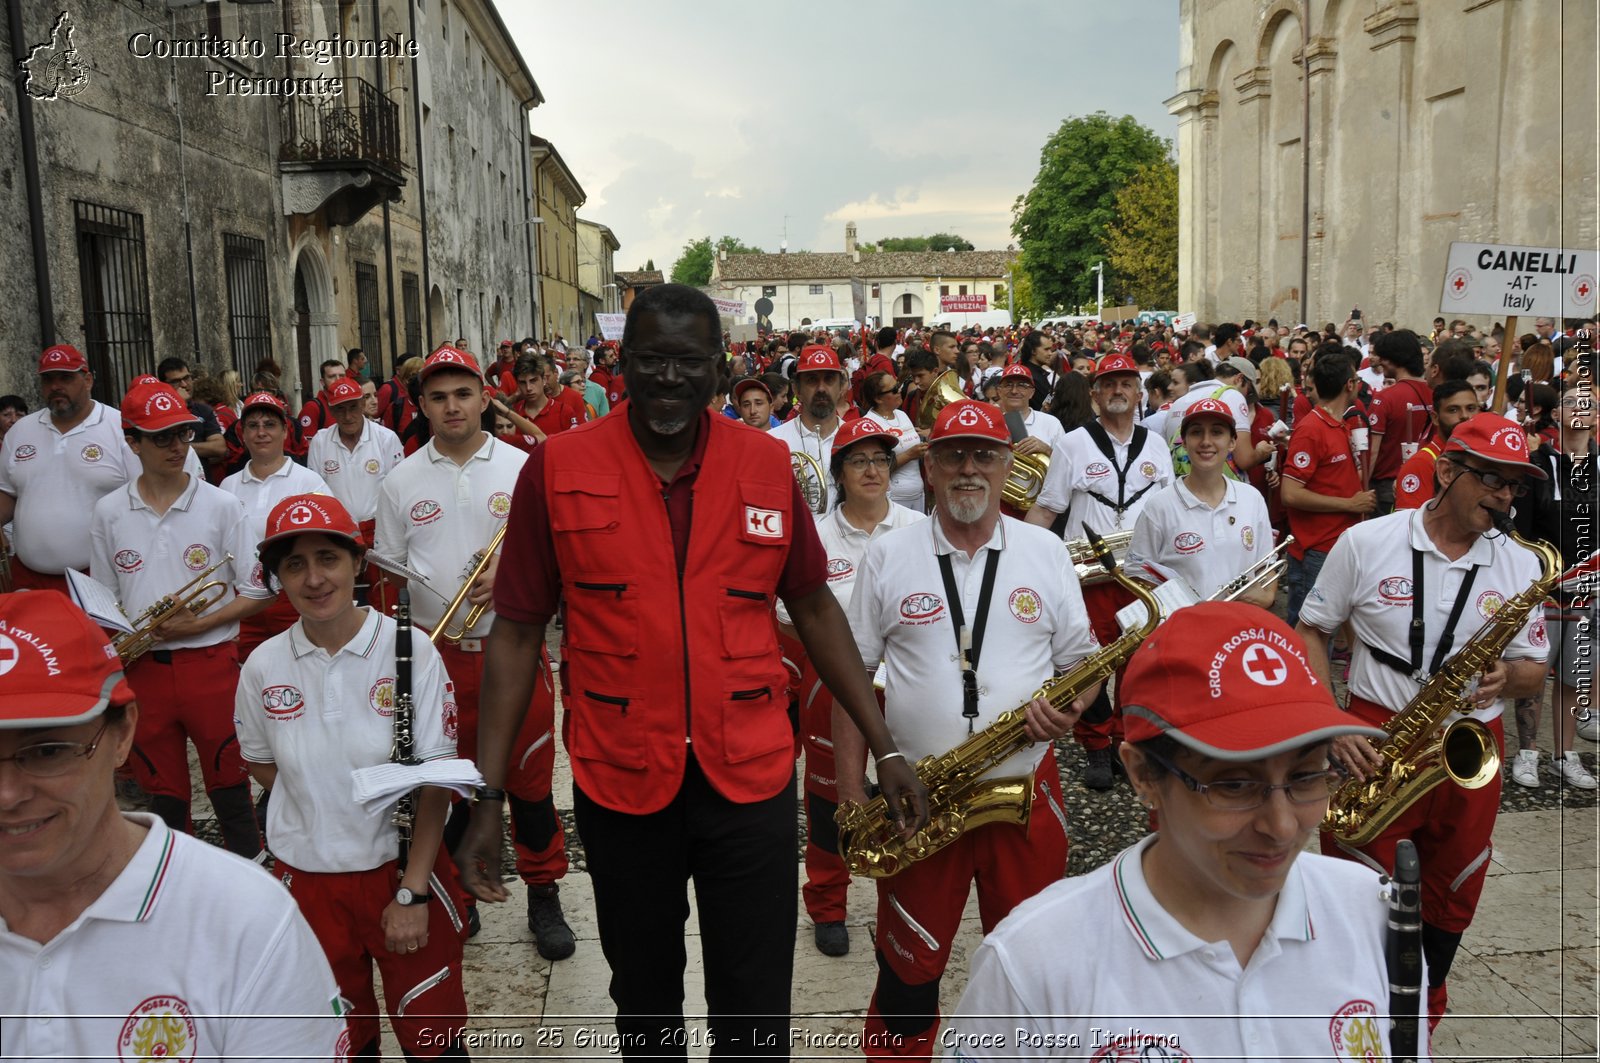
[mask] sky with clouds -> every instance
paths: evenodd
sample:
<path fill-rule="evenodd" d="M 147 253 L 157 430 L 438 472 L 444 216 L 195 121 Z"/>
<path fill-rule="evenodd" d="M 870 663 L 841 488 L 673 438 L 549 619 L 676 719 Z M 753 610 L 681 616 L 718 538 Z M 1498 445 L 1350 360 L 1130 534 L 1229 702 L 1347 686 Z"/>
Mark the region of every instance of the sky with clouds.
<path fill-rule="evenodd" d="M 588 195 L 580 216 L 609 225 L 620 240 L 617 269 L 640 269 L 648 258 L 667 271 L 687 240 L 728 235 L 776 252 L 786 230 L 789 250 L 840 251 L 846 220 L 856 221 L 861 241 L 948 231 L 961 234 L 984 250 L 1010 244 L 1011 205 L 1033 183 L 1043 142 L 1065 118 L 1102 111 L 1133 116 L 1170 141 L 1177 126 L 1161 102 L 1174 93 L 1178 40 L 1177 0 L 963 0 L 785 0 L 770 7 L 722 0 L 583 0 L 579 3 L 500 0 L 497 6 L 548 102 L 532 112 L 532 131 L 552 140 Z"/>

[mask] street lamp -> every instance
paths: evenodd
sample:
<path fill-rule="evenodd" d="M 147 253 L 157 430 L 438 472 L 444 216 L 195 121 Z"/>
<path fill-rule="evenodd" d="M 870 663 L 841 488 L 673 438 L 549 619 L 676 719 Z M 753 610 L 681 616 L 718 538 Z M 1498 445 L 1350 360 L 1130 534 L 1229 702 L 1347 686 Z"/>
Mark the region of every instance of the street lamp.
<path fill-rule="evenodd" d="M 1097 311 L 1096 320 L 1103 325 L 1103 278 L 1104 262 L 1100 261 L 1090 269 L 1097 274 Z"/>

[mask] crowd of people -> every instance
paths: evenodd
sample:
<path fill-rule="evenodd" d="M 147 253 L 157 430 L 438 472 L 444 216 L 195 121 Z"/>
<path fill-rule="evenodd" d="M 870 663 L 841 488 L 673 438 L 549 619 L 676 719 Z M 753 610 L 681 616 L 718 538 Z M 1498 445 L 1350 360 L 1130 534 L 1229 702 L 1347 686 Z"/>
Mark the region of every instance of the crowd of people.
<path fill-rule="evenodd" d="M 1537 557 L 1507 534 L 1550 541 L 1573 568 L 1594 550 L 1594 322 L 1541 320 L 1523 337 L 1438 319 L 1427 334 L 1359 319 L 1319 329 L 1268 323 L 792 332 L 731 344 L 708 297 L 665 284 L 636 298 L 619 343 L 502 342 L 483 362 L 459 339 L 375 379 L 363 351 L 323 363 L 314 394 L 294 403 L 275 364 L 208 375 L 173 357 L 131 382 L 117 409 L 95 401 L 89 362 L 64 343 L 39 357 L 41 412 L 0 397 L 0 502 L 15 593 L 0 599 L 8 652 L 40 659 L 0 680 L 0 965 L 43 995 L 51 982 L 37 956 L 81 938 L 76 918 L 180 852 L 189 890 L 220 889 L 253 872 L 172 843 L 190 829 L 190 742 L 227 851 L 272 868 L 301 914 L 263 908 L 302 997 L 337 983 L 334 1035 L 350 1058 L 378 1058 L 377 971 L 394 1033 L 409 1058 L 464 1058 L 463 944 L 480 925 L 476 905 L 509 899 L 500 864 L 507 823 L 538 954 L 559 962 L 578 947 L 560 904 L 567 845 L 551 785 L 558 719 L 624 1056 L 681 1056 L 688 884 L 698 901 L 712 1037 L 726 1057 L 786 1055 L 797 910 L 803 903 L 819 952 L 847 954 L 851 847 L 836 814 L 880 798 L 892 831 L 914 842 L 945 810 L 913 768 L 1015 719 L 1026 746 L 982 773 L 1011 803 L 875 883 L 877 976 L 861 1040 L 869 1058 L 1016 1055 L 1021 1035 L 1065 1049 L 1091 1025 L 1156 1014 L 1191 1056 L 1320 1054 L 1388 1043 L 1382 905 L 1370 903 L 1402 837 L 1420 849 L 1428 1019 L 1444 1017 L 1448 971 L 1481 892 L 1501 786 L 1436 788 L 1361 846 L 1321 831 L 1324 856 L 1301 855 L 1342 784 L 1383 771 L 1383 727 L 1498 609 L 1542 577 Z M 1551 780 L 1595 790 L 1578 741 L 1595 742 L 1592 588 L 1578 580 L 1526 616 L 1456 707 L 1504 745 L 1502 707 L 1515 704 L 1517 785 L 1544 786 L 1539 709 L 1552 674 Z M 1092 875 L 1067 880 L 1065 786 L 1116 789 L 1150 809 L 1151 835 Z M 482 781 L 467 795 L 429 776 L 402 836 L 385 808 L 350 802 L 349 772 L 389 762 L 403 727 L 409 763 L 472 758 Z M 126 1002 L 111 984 L 70 1004 L 236 1055 L 242 1034 L 188 1020 L 200 996 Z M 71 571 L 99 580 L 150 638 L 140 655 L 111 646 L 65 599 Z M 960 1008 L 942 1031 L 938 999 L 960 914 L 974 885 L 986 935 Z M 1122 637 L 1137 596 L 1086 558 L 1093 539 L 1162 595 L 1172 615 L 1138 648 Z M 1106 978 L 1076 979 L 1049 941 L 1102 939 Z M 317 1058 L 329 1027 L 309 1022 L 267 1043 Z M 1118 658 L 1055 701 L 1045 687 L 1111 647 Z M 24 1026 L 24 1042 L 45 1052 L 92 1044 Z M 217 593 L 172 609 L 174 591 L 208 579 Z M 796 889 L 794 821 L 804 815 L 803 883 Z M 1078 778 L 1057 758 L 1069 740 L 1085 751 Z M 103 662 L 50 663 L 78 643 Z"/>

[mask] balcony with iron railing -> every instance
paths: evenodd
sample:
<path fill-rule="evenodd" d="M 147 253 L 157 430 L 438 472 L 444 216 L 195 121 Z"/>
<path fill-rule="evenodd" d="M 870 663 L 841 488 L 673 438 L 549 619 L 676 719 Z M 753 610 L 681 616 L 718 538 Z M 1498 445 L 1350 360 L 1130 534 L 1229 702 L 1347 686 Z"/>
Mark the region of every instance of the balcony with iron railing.
<path fill-rule="evenodd" d="M 363 78 L 345 78 L 345 93 L 336 97 L 290 96 L 280 102 L 279 172 L 283 177 L 286 214 L 307 214 L 324 209 L 331 224 L 350 225 L 379 203 L 399 199 L 405 182 L 399 105 Z"/>

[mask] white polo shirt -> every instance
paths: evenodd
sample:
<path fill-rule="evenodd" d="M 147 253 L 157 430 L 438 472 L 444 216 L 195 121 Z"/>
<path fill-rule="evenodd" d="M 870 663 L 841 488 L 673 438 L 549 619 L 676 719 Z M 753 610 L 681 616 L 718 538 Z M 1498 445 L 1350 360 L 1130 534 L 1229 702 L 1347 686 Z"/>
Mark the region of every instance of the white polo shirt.
<path fill-rule="evenodd" d="M 16 498 L 13 550 L 25 565 L 36 572 L 59 575 L 69 568 L 87 569 L 90 557 L 89 538 L 81 522 L 99 500 L 139 474 L 141 466 L 123 438 L 119 411 L 96 401 L 83 421 L 64 434 L 55 429 L 48 408 L 16 421 L 0 444 L 0 490 Z"/>
<path fill-rule="evenodd" d="M 847 616 L 864 662 L 885 661 L 886 720 L 908 762 L 947 751 L 968 737 L 956 636 L 937 556 L 949 554 L 966 624 L 974 626 L 985 566 L 991 550 L 1000 552 L 978 668 L 979 716 L 972 728 L 980 731 L 1002 713 L 1021 706 L 1056 673 L 1064 670 L 1097 648 L 1070 557 L 1058 538 L 1044 530 L 1002 515 L 988 543 L 971 558 L 948 542 L 934 516 L 876 538 L 868 547 Z M 1029 776 L 1049 746 L 1042 742 L 1009 758 L 984 777 Z"/>
<path fill-rule="evenodd" d="M 886 518 L 869 532 L 858 529 L 845 518 L 842 507 L 836 507 L 817 519 L 817 531 L 827 558 L 827 585 L 838 601 L 842 610 L 848 614 L 861 563 L 871 542 L 894 530 L 926 519 L 922 514 L 890 501 Z M 777 619 L 784 624 L 792 623 L 782 599 L 776 605 Z"/>
<path fill-rule="evenodd" d="M 367 608 L 363 627 L 349 643 L 331 655 L 306 638 L 301 621 L 265 642 L 245 662 L 235 694 L 234 724 L 243 758 L 250 763 L 274 764 L 279 769 L 267 817 L 267 842 L 273 853 L 295 868 L 315 872 L 353 872 L 369 870 L 396 858 L 398 842 L 392 819 L 395 803 L 370 813 L 352 800 L 352 770 L 388 762 L 394 738 L 395 621 Z M 421 760 L 455 756 L 456 710 L 453 691 L 437 652 L 421 631 L 412 630 L 413 750 Z"/>
<path fill-rule="evenodd" d="M 331 494 L 321 477 L 291 459 L 286 458 L 283 465 L 263 479 L 258 479 L 252 472 L 249 464 L 224 479 L 220 485 L 221 489 L 239 499 L 243 505 L 248 535 L 254 544 L 247 558 L 253 580 L 264 583 L 258 570 L 257 551 L 266 531 L 267 520 L 273 507 L 285 498 L 303 494 Z"/>
<path fill-rule="evenodd" d="M 254 550 L 257 544 L 244 519 L 243 505 L 236 497 L 191 475 L 185 490 L 164 514 L 158 515 L 141 499 L 137 478 L 98 501 L 92 514 L 90 576 L 114 590 L 130 622 L 161 598 L 182 588 L 229 553 L 234 557 L 208 578 L 225 584 L 220 597 L 207 613 L 227 605 L 236 594 L 264 599 L 272 596 L 255 576 Z M 240 625 L 234 622 L 197 635 L 157 643 L 155 648 L 164 650 L 205 647 L 235 639 Z"/>
<path fill-rule="evenodd" d="M 1233 414 L 1238 438 L 1248 443 L 1252 420 L 1245 398 L 1239 390 L 1214 379 L 1196 382 L 1182 395 L 1171 401 L 1143 422 L 1146 427 L 1162 436 L 1171 448 L 1181 439 L 1181 425 L 1183 416 L 1191 406 L 1205 398 L 1213 398 L 1224 403 Z"/>
<path fill-rule="evenodd" d="M 45 945 L 14 933 L 0 919 L 0 983 L 4 988 L 3 1051 L 7 1059 L 240 1059 L 329 1060 L 348 1052 L 340 993 L 324 952 L 289 893 L 258 866 L 214 846 L 172 831 L 154 814 L 122 813 L 125 818 L 145 826 L 148 832 L 126 867 L 77 919 Z"/>
<path fill-rule="evenodd" d="M 836 484 L 830 470 L 833 441 L 843 421 L 835 417 L 833 428 L 825 434 L 812 431 L 805 426 L 799 414 L 769 431 L 769 435 L 784 442 L 791 452 L 805 453 L 817 461 L 828 490 L 828 502 L 830 506 L 837 497 Z"/>
<path fill-rule="evenodd" d="M 1383 944 L 1388 911 L 1376 874 L 1362 864 L 1300 852 L 1278 897 L 1273 919 L 1244 969 L 1227 941 L 1206 942 L 1184 927 L 1157 902 L 1142 873 L 1141 856 L 1157 839 L 1152 834 L 1088 875 L 1058 881 L 1017 906 L 985 939 L 975 954 L 966 990 L 939 1041 L 953 1060 L 1065 1058 L 1107 1060 L 1354 1060 L 1390 1058 L 1387 1018 L 1389 994 Z M 1419 1058 L 1428 1058 L 1426 1032 L 1422 1033 Z"/>
<path fill-rule="evenodd" d="M 480 447 L 463 466 L 437 451 L 432 441 L 402 461 L 383 482 L 377 509 L 374 549 L 382 555 L 400 560 L 429 578 L 431 585 L 446 599 L 455 596 L 474 553 L 486 547 L 510 512 L 512 494 L 528 453 L 486 434 Z M 410 594 L 414 622 L 431 631 L 449 602 L 419 588 Z M 495 615 L 490 608 L 466 637 L 485 638 Z"/>
<path fill-rule="evenodd" d="M 1131 455 L 1132 435 L 1124 442 L 1110 435 L 1116 462 L 1115 469 L 1083 425 L 1064 434 L 1053 450 L 1050 466 L 1036 504 L 1056 513 L 1067 512 L 1065 538 L 1081 538 L 1084 523 L 1100 534 L 1133 528 L 1141 510 L 1156 491 L 1174 480 L 1170 449 L 1158 433 L 1147 431 L 1140 452 Z M 1094 493 L 1116 504 L 1119 500 L 1118 467 L 1127 469 L 1121 500 L 1135 499 L 1122 513 L 1095 498 Z"/>
<path fill-rule="evenodd" d="M 345 507 L 357 522 L 374 520 L 382 480 L 403 460 L 403 445 L 395 433 L 381 424 L 364 419 L 362 434 L 353 450 L 344 444 L 335 424 L 329 431 L 319 431 L 309 444 L 307 466 L 324 480 L 329 490 Z"/>
<path fill-rule="evenodd" d="M 1265 501 L 1251 484 L 1225 479 L 1225 499 L 1214 509 L 1196 497 L 1181 477 L 1173 483 L 1153 492 L 1141 508 L 1128 550 L 1127 564 L 1130 569 L 1138 562 L 1151 561 L 1178 572 L 1202 600 L 1208 598 L 1273 550 L 1273 532 Z"/>
<path fill-rule="evenodd" d="M 1064 437 L 1066 432 L 1059 419 L 1052 415 L 1036 410 L 1028 409 L 1022 412 L 1023 421 L 1029 436 L 1039 439 L 1054 449 Z"/>
<path fill-rule="evenodd" d="M 1425 635 L 1422 666 L 1427 671 L 1461 586 L 1474 565 L 1480 565 L 1457 625 L 1450 654 L 1459 650 L 1505 601 L 1528 588 L 1543 572 L 1537 556 L 1497 533 L 1479 537 L 1464 556 L 1451 562 L 1434 547 L 1423 526 L 1424 509 L 1415 508 L 1360 522 L 1343 533 L 1335 544 L 1300 612 L 1304 621 L 1325 632 L 1334 632 L 1348 618 L 1356 635 L 1348 683 L 1350 693 L 1397 711 L 1414 697 L 1420 688 L 1413 679 L 1375 660 L 1369 648 L 1375 646 L 1404 660 L 1410 661 L 1409 630 L 1413 612 L 1413 548 L 1422 551 Z M 1503 659 L 1547 660 L 1549 641 L 1542 609 L 1536 608 L 1503 653 Z M 1501 716 L 1503 699 L 1469 713 L 1482 722 Z M 1447 723 L 1461 717 L 1452 713 Z"/>

